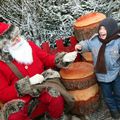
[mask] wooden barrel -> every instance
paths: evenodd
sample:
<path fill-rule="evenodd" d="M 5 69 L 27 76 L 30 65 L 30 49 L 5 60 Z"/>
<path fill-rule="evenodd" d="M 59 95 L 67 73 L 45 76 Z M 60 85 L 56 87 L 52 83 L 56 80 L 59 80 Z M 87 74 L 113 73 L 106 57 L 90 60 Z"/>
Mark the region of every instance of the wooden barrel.
<path fill-rule="evenodd" d="M 74 28 L 75 37 L 76 37 L 78 41 L 83 40 L 89 39 L 93 34 L 97 32 L 97 29 L 100 22 L 101 21 L 107 17 L 103 14 L 98 12 L 91 12 L 93 13 L 89 13 L 79 17 L 75 22 L 73 26 Z"/>
<path fill-rule="evenodd" d="M 75 99 L 75 105 L 71 112 L 74 114 L 80 115 L 83 114 L 83 115 L 92 113 L 93 112 L 98 108 L 100 101 L 100 93 L 98 85 L 99 84 L 95 84 L 93 85 L 88 88 L 81 90 L 68 91 Z"/>
<path fill-rule="evenodd" d="M 73 90 L 80 89 L 78 90 L 82 89 L 87 88 L 92 85 L 96 83 L 96 79 L 94 71 L 94 68 L 92 64 L 87 62 L 73 62 L 75 63 L 71 63 L 67 68 L 63 68 L 60 70 L 61 80 L 65 87 L 69 90 Z"/>

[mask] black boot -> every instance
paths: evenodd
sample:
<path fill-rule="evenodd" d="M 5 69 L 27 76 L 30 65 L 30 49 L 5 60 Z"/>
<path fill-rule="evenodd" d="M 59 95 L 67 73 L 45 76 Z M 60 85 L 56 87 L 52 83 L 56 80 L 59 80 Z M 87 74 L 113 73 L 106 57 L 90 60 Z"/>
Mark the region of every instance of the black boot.
<path fill-rule="evenodd" d="M 117 111 L 110 111 L 111 115 L 111 117 L 115 119 L 119 119 L 120 117 L 120 113 Z"/>

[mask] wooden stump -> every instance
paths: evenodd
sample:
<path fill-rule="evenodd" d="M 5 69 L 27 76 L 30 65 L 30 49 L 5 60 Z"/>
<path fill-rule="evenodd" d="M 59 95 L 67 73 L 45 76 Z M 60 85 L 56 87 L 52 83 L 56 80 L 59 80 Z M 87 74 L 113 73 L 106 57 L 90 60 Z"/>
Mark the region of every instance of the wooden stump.
<path fill-rule="evenodd" d="M 107 17 L 103 14 L 98 12 L 91 12 L 93 13 L 89 13 L 79 17 L 75 22 L 74 25 L 74 29 L 75 37 L 76 37 L 78 41 L 83 40 L 89 39 L 92 35 L 98 31 L 98 26 L 101 21 Z"/>
<path fill-rule="evenodd" d="M 62 78 L 62 80 L 61 78 L 62 82 L 68 90 L 72 90 L 81 89 L 87 88 L 96 83 L 96 77 L 94 71 L 93 65 L 89 63 L 85 62 L 76 62 L 71 64 L 66 68 L 64 68 L 60 70 L 60 74 Z"/>

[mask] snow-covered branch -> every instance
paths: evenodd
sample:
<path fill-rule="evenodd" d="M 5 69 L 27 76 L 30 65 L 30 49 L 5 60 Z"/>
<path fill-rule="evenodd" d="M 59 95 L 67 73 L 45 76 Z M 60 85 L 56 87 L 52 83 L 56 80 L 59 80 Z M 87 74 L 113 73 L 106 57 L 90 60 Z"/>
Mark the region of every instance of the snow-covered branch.
<path fill-rule="evenodd" d="M 73 35 L 73 24 L 76 19 L 82 15 L 86 14 L 86 13 L 95 11 L 104 13 L 108 16 L 112 16 L 117 20 L 120 22 L 120 1 L 118 0 L 0 0 L 0 14 L 11 21 L 13 23 L 21 27 L 25 36 L 33 40 L 38 44 L 40 44 L 45 41 L 49 40 L 53 46 L 55 40 L 61 38 L 67 38 L 72 35 Z"/>

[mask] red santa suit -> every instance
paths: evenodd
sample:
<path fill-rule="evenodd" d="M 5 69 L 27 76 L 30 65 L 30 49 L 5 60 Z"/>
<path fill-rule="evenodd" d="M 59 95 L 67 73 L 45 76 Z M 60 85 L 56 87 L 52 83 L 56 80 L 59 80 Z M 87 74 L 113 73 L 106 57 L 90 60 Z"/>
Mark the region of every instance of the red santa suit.
<path fill-rule="evenodd" d="M 24 92 L 26 91 L 24 90 L 29 88 L 27 84 L 28 83 L 30 84 L 29 78 L 33 77 L 34 75 L 43 73 L 46 67 L 51 68 L 55 67 L 55 55 L 49 55 L 49 54 L 45 52 L 31 41 L 27 42 L 24 38 L 20 36 L 18 27 L 12 27 L 14 31 L 10 31 L 9 36 L 10 37 L 6 37 L 6 32 L 10 29 L 12 25 L 10 24 L 0 22 L 0 73 L 0 101 L 5 104 L 3 108 L 0 112 L 3 116 L 3 120 L 30 120 L 34 118 L 47 112 L 53 120 L 54 119 L 58 119 L 62 115 L 64 108 L 64 102 L 63 98 L 59 93 L 54 95 L 54 94 L 55 93 L 50 90 L 46 89 L 41 92 L 35 89 L 31 90 L 32 95 L 28 92 Z M 21 80 L 25 82 L 21 88 L 19 83 L 21 83 L 20 80 L 14 73 L 6 63 L 6 62 L 9 57 L 13 58 L 8 60 L 13 63 L 19 70 L 24 78 Z M 34 109 L 32 109 L 32 111 L 28 117 L 29 106 L 33 98 L 37 98 L 38 102 Z M 14 42 L 15 38 L 17 40 Z M 7 39 L 9 38 L 10 40 Z"/>
<path fill-rule="evenodd" d="M 74 61 L 76 57 L 76 54 L 71 53 L 69 54 L 63 53 L 56 55 L 51 55 L 47 53 L 31 41 L 30 40 L 26 41 L 25 38 L 20 35 L 20 33 L 19 28 L 13 25 L 7 23 L 1 22 L 0 23 L 0 84 L 0 101 L 5 104 L 4 105 L 4 106 L 0 112 L 0 120 L 29 120 L 33 119 L 38 116 L 47 113 L 52 119 L 53 120 L 57 120 L 62 116 L 64 109 L 64 101 L 63 96 L 67 96 L 67 99 L 69 96 L 69 101 L 73 101 L 73 97 L 68 94 L 67 92 L 63 92 L 65 94 L 63 95 L 61 90 L 57 90 L 57 86 L 55 89 L 50 86 L 43 89 L 37 88 L 33 85 L 40 84 L 46 80 L 54 78 L 59 81 L 60 76 L 58 72 L 51 70 L 45 71 L 45 68 L 52 68 L 56 66 L 57 64 L 57 67 L 61 67 L 66 66 L 65 62 L 66 63 Z M 22 77 L 23 78 L 19 78 L 15 73 L 14 70 L 11 69 L 7 62 L 13 63 L 16 67 L 20 73 Z M 71 58 L 68 60 L 69 56 Z"/>
<path fill-rule="evenodd" d="M 55 55 L 50 55 L 42 50 L 36 45 L 31 41 L 29 41 L 29 44 L 32 49 L 32 59 L 30 64 L 19 62 L 14 59 L 13 60 L 12 62 L 15 64 L 24 77 L 28 76 L 31 77 L 35 75 L 36 74 L 40 74 L 44 71 L 45 67 L 50 68 L 55 66 Z M 0 84 L 0 101 L 4 103 L 5 103 L 14 99 L 22 99 L 25 103 L 25 105 L 30 102 L 30 100 L 33 98 L 29 95 L 24 95 L 21 97 L 20 98 L 19 93 L 15 85 L 18 80 L 19 80 L 18 78 L 4 61 L 0 61 L 0 82 L 3 84 Z M 37 105 L 36 110 L 33 111 L 31 116 L 29 117 L 34 118 L 38 116 L 38 115 L 42 115 L 43 113 L 48 112 L 52 118 L 58 118 L 62 115 L 64 107 L 64 101 L 62 97 L 60 95 L 56 97 L 50 95 L 48 91 L 43 91 L 38 98 L 40 101 L 39 105 Z M 27 114 L 28 111 L 26 107 L 25 109 L 21 110 L 23 111 L 23 113 Z M 21 115 L 18 111 L 17 116 L 17 120 L 19 120 L 19 115 L 19 113 L 21 117 Z M 11 117 L 10 115 L 9 119 L 11 120 L 15 117 Z M 28 54 L 29 51 L 25 51 L 25 53 L 23 54 Z M 18 58 L 19 60 L 19 56 L 18 54 Z M 24 117 L 25 117 L 25 115 L 23 115 Z M 26 118 L 27 116 L 26 114 Z M 24 55 L 23 56 L 24 58 Z M 20 119 L 21 120 L 21 118 Z"/>

